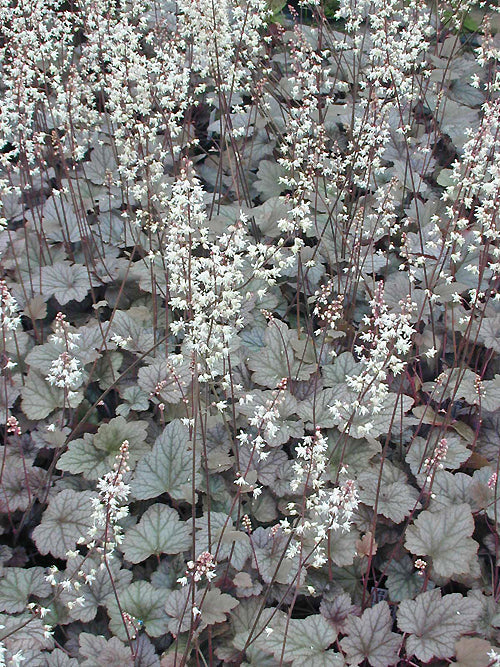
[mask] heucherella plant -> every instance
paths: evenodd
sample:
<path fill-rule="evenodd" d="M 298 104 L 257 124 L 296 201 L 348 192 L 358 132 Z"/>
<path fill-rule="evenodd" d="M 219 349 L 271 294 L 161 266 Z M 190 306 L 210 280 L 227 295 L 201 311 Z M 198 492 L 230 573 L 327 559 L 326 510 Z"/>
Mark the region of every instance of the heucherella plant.
<path fill-rule="evenodd" d="M 436 4 L 407 0 L 176 0 L 33 0 L 0 0 L 0 426 L 0 529 L 0 665 L 165 667 L 316 666 L 496 665 L 500 654 L 499 501 L 500 318 L 499 279 L 499 22 L 492 3 L 451 0 Z"/>

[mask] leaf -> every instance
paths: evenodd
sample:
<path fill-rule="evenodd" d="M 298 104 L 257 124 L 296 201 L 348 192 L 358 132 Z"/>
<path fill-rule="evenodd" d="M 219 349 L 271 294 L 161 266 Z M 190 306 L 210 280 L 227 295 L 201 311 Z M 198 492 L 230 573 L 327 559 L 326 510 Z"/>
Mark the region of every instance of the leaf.
<path fill-rule="evenodd" d="M 285 187 L 278 179 L 285 174 L 282 167 L 274 161 L 262 160 L 259 164 L 259 168 L 257 174 L 257 179 L 254 183 L 255 189 L 262 195 L 261 199 L 264 201 L 274 197 L 277 199 Z M 280 10 L 286 3 L 279 0 Z M 276 200 L 281 203 L 282 200 L 278 199 Z M 281 219 L 285 215 L 280 215 Z"/>
<path fill-rule="evenodd" d="M 147 633 L 151 637 L 159 637 L 167 632 L 168 618 L 164 610 L 165 600 L 165 591 L 157 590 L 148 582 L 142 580 L 134 582 L 120 592 L 120 605 L 123 612 L 127 612 L 137 620 L 142 622 Z M 110 618 L 109 628 L 116 636 L 125 641 L 127 639 L 121 614 L 115 599 L 110 597 L 107 605 Z"/>
<path fill-rule="evenodd" d="M 252 392 L 252 403 L 244 403 L 236 406 L 237 412 L 252 417 L 255 413 L 257 405 L 265 407 L 269 405 L 269 401 L 273 402 L 273 407 L 277 415 L 270 426 L 264 423 L 262 436 L 270 447 L 278 447 L 286 443 L 291 437 L 298 438 L 302 437 L 304 430 L 303 422 L 296 416 L 297 406 L 297 400 L 289 391 L 281 391 L 279 401 L 275 401 L 275 395 L 270 390 L 262 391 L 255 388 Z"/>
<path fill-rule="evenodd" d="M 402 522 L 416 506 L 419 495 L 416 489 L 408 484 L 406 474 L 385 460 L 382 470 L 374 470 L 362 473 L 358 477 L 358 482 L 360 486 L 359 495 L 360 501 L 369 506 L 375 508 L 377 512 L 397 523 Z"/>
<path fill-rule="evenodd" d="M 477 443 L 477 452 L 496 465 L 499 449 L 500 451 L 500 410 L 495 413 L 488 413 L 483 415 L 483 419 Z"/>
<path fill-rule="evenodd" d="M 104 451 L 96 448 L 93 443 L 93 439 L 92 435 L 86 433 L 83 438 L 74 440 L 69 443 L 67 451 L 63 453 L 57 462 L 57 469 L 76 474 L 82 474 L 88 480 L 92 480 L 97 479 L 105 474 L 112 468 L 113 462 L 109 466 L 109 455 Z"/>
<path fill-rule="evenodd" d="M 201 551 L 212 551 L 217 545 L 218 561 L 220 562 L 231 556 L 231 564 L 237 570 L 241 570 L 245 563 L 251 552 L 248 534 L 234 529 L 232 520 L 225 513 L 212 511 L 210 513 L 201 517 L 196 520 L 196 540 L 197 548 Z"/>
<path fill-rule="evenodd" d="M 34 321 L 46 318 L 47 312 L 47 306 L 44 297 L 40 294 L 39 294 L 29 299 L 25 307 L 25 315 Z"/>
<path fill-rule="evenodd" d="M 183 552 L 191 546 L 190 531 L 186 522 L 180 520 L 176 510 L 166 505 L 156 504 L 148 508 L 141 518 L 138 525 L 127 531 L 121 547 L 126 559 L 133 563 L 140 563 L 151 555 L 176 554 Z"/>
<path fill-rule="evenodd" d="M 97 144 L 92 150 L 90 161 L 83 163 L 82 165 L 86 178 L 96 184 L 100 185 L 108 181 L 108 171 L 112 178 L 116 178 L 117 172 L 117 165 L 113 150 L 110 145 L 105 144 L 101 145 Z"/>
<path fill-rule="evenodd" d="M 490 412 L 496 412 L 500 407 L 500 374 L 496 374 L 492 380 L 482 381 L 481 398 L 480 403 L 481 409 Z"/>
<path fill-rule="evenodd" d="M 293 336 L 297 336 L 296 331 L 291 331 L 285 323 L 279 320 L 274 320 L 269 323 L 265 335 L 266 346 L 257 353 L 251 354 L 248 360 L 248 366 L 253 371 L 252 376 L 253 381 L 263 386 L 275 389 L 284 377 L 294 380 L 305 380 L 309 378 L 314 369 L 314 365 L 305 363 L 295 358 L 291 342 Z"/>
<path fill-rule="evenodd" d="M 86 296 L 90 289 L 89 274 L 87 269 L 84 265 L 75 264 L 71 265 L 66 262 L 60 262 L 42 268 L 42 291 L 45 297 L 54 296 L 61 305 L 66 305 L 70 300 L 82 301 Z"/>
<path fill-rule="evenodd" d="M 456 400 L 461 398 L 471 405 L 475 405 L 480 406 L 482 410 L 494 412 L 500 408 L 500 375 L 495 375 L 494 379 L 490 380 L 481 380 L 480 376 L 469 369 L 462 370 L 458 368 L 454 368 L 445 371 L 439 375 L 436 381 L 424 383 L 423 389 L 431 394 L 433 400 L 445 400 L 449 398 Z"/>
<path fill-rule="evenodd" d="M 341 642 L 342 649 L 346 652 L 348 665 L 359 665 L 366 658 L 373 667 L 388 667 L 397 663 L 398 659 L 398 651 L 403 638 L 391 631 L 393 623 L 388 603 L 383 601 L 370 608 L 365 610 L 361 617 L 351 616 L 347 619 L 346 626 L 347 637 L 343 638 Z"/>
<path fill-rule="evenodd" d="M 25 384 L 21 391 L 22 397 L 22 408 L 28 419 L 37 420 L 43 419 L 49 415 L 55 409 L 62 406 L 64 402 L 64 390 L 48 383 L 44 378 L 34 371 L 30 369 Z"/>
<path fill-rule="evenodd" d="M 168 620 L 168 628 L 170 633 L 175 637 L 189 629 L 191 624 L 192 618 L 191 612 L 192 606 L 190 587 L 186 586 L 176 590 L 167 592 L 164 606 L 166 614 L 170 617 Z"/>
<path fill-rule="evenodd" d="M 69 443 L 67 451 L 63 453 L 57 464 L 57 468 L 76 474 L 81 473 L 89 480 L 95 480 L 102 476 L 112 469 L 121 445 L 125 440 L 129 440 L 129 464 L 132 469 L 139 458 L 150 452 L 151 447 L 147 441 L 147 421 L 126 421 L 125 417 L 119 416 L 100 426 L 95 436 L 86 433 L 83 438 L 74 440 Z"/>
<path fill-rule="evenodd" d="M 92 525 L 92 511 L 91 494 L 87 492 L 79 492 L 68 489 L 64 489 L 54 496 L 51 500 L 42 517 L 41 523 L 33 530 L 33 538 L 40 553 L 45 554 L 49 553 L 58 558 L 65 559 L 68 551 L 74 549 L 77 541 L 81 536 L 86 537 L 89 529 Z"/>
<path fill-rule="evenodd" d="M 201 623 L 201 628 L 224 622 L 227 614 L 239 604 L 237 599 L 227 594 L 223 594 L 218 588 L 213 588 L 204 594 L 203 603 L 200 599 Z"/>
<path fill-rule="evenodd" d="M 374 538 L 372 533 L 369 530 L 362 538 L 356 541 L 356 551 L 359 556 L 365 556 L 370 557 L 375 555 L 378 549 L 378 545 Z"/>
<path fill-rule="evenodd" d="M 280 612 L 267 625 L 274 631 L 267 636 L 263 633 L 257 641 L 257 645 L 264 650 L 272 653 L 277 660 L 288 662 L 292 662 L 293 667 L 301 667 L 305 665 L 312 665 L 320 667 L 341 667 L 344 663 L 342 656 L 334 651 L 327 648 L 337 639 L 337 632 L 322 615 L 313 615 L 303 619 L 287 619 L 286 615 Z"/>
<path fill-rule="evenodd" d="M 245 470 L 245 479 L 251 479 L 251 473 L 255 472 L 258 480 L 262 485 L 272 487 L 276 484 L 277 480 L 282 472 L 288 464 L 288 457 L 286 453 L 283 449 L 272 449 L 265 459 L 260 459 L 255 455 L 255 451 L 245 443 L 239 449 L 239 465 L 242 470 Z"/>
<path fill-rule="evenodd" d="M 137 382 L 140 388 L 149 395 L 154 393 L 161 402 L 174 404 L 179 402 L 183 397 L 187 391 L 192 379 L 189 363 L 176 364 L 171 361 L 176 357 L 173 354 L 168 363 L 165 359 L 159 359 L 155 360 L 150 364 L 139 369 Z"/>
<path fill-rule="evenodd" d="M 335 428 L 328 432 L 328 456 L 330 463 L 331 474 L 336 475 L 344 465 L 352 473 L 350 474 L 364 472 L 370 468 L 369 462 L 375 455 L 381 451 L 381 447 L 380 443 L 372 438 L 358 440 L 340 432 L 339 430 Z"/>
<path fill-rule="evenodd" d="M 84 573 L 79 579 L 80 587 L 60 591 L 61 602 L 67 607 L 69 602 L 74 603 L 77 598 L 83 598 L 83 600 L 75 604 L 70 610 L 71 618 L 87 623 L 94 619 L 100 606 L 105 606 L 109 597 L 114 597 L 115 590 L 120 596 L 122 590 L 130 584 L 132 579 L 132 571 L 120 568 L 119 559 L 109 559 L 109 569 L 100 567 L 101 563 L 98 557 L 82 557 L 78 556 L 69 561 L 66 572 L 61 574 L 60 578 L 73 578 L 75 573 L 80 571 Z M 93 574 L 92 583 L 85 583 L 83 576 Z"/>
<path fill-rule="evenodd" d="M 346 375 L 357 377 L 362 371 L 362 364 L 356 362 L 350 352 L 346 352 L 339 355 L 332 364 L 323 367 L 322 372 L 324 384 L 326 388 L 305 399 L 299 406 L 297 412 L 302 419 L 315 427 L 328 428 L 335 426 L 344 433 L 348 434 L 353 438 L 363 438 L 368 431 L 372 439 L 387 433 L 394 421 L 394 415 L 407 412 L 413 404 L 413 399 L 403 394 L 388 393 L 382 401 L 378 412 L 375 415 L 368 405 L 367 413 L 352 407 L 359 402 L 359 394 L 348 387 L 345 380 Z M 335 415 L 331 410 L 332 406 L 336 406 Z"/>
<path fill-rule="evenodd" d="M 436 589 L 422 593 L 414 600 L 405 600 L 401 602 L 397 615 L 398 625 L 401 631 L 407 633 L 406 648 L 408 656 L 414 655 L 424 662 L 430 661 L 433 657 L 442 659 L 453 657 L 455 649 L 455 643 L 460 636 L 471 631 L 480 612 L 481 607 L 478 601 L 467 598 L 458 593 L 449 594 L 442 597 L 440 589 Z"/>
<path fill-rule="evenodd" d="M 423 579 L 415 568 L 413 562 L 408 555 L 404 555 L 401 560 L 396 560 L 392 559 L 386 569 L 387 576 L 386 585 L 389 592 L 390 600 L 396 602 L 407 599 L 413 599 L 422 588 Z"/>
<path fill-rule="evenodd" d="M 123 397 L 124 402 L 118 405 L 116 409 L 117 413 L 124 417 L 128 416 L 130 409 L 139 412 L 145 411 L 149 409 L 149 395 L 138 386 L 134 385 L 134 386 L 127 387 L 120 392 L 122 399 Z"/>
<path fill-rule="evenodd" d="M 491 660 L 488 654 L 492 649 L 491 644 L 486 640 L 475 637 L 462 637 L 456 644 L 455 648 L 456 658 L 455 667 L 487 667 L 491 664 Z"/>
<path fill-rule="evenodd" d="M 28 215 L 38 221 L 40 217 L 43 218 L 43 232 L 46 237 L 52 241 L 78 243 L 82 238 L 82 234 L 87 235 L 88 229 L 84 214 L 77 215 L 72 202 L 68 196 L 59 194 L 61 196 L 52 196 L 46 199 L 42 206 L 38 209 L 32 209 Z M 36 226 L 40 225 L 39 221 Z"/>
<path fill-rule="evenodd" d="M 44 487 L 47 475 L 47 471 L 41 468 L 35 466 L 29 467 L 20 458 L 8 457 L 6 465 L 1 476 L 0 493 L 0 512 L 12 512 L 18 510 L 24 511 L 28 508 L 33 497 L 37 497 Z"/>
<path fill-rule="evenodd" d="M 356 556 L 356 552 L 359 535 L 355 530 L 344 531 L 340 529 L 330 531 L 330 539 L 328 540 L 327 551 L 328 556 L 335 565 L 342 567 L 352 565 Z"/>
<path fill-rule="evenodd" d="M 432 488 L 432 496 L 429 509 L 434 512 L 449 506 L 454 506 L 467 503 L 471 505 L 471 491 L 473 479 L 470 475 L 462 473 L 457 473 L 453 474 L 445 470 L 437 470 L 434 476 Z"/>
<path fill-rule="evenodd" d="M 479 126 L 479 115 L 477 109 L 471 109 L 448 98 L 445 105 L 440 106 L 441 124 L 441 130 L 449 136 L 454 144 L 458 149 L 462 149 L 467 140 L 467 136 L 463 129 L 466 127 L 471 128 L 475 133 Z"/>
<path fill-rule="evenodd" d="M 29 612 L 15 616 L 4 614 L 0 614 L 0 640 L 11 653 L 15 653 L 18 651 L 23 651 L 46 649 L 52 649 L 54 644 L 52 636 L 47 637 L 45 631 L 43 620 Z"/>
<path fill-rule="evenodd" d="M 348 593 L 341 592 L 336 594 L 326 593 L 330 597 L 323 596 L 320 605 L 320 612 L 335 628 L 338 633 L 346 634 L 346 622 L 350 615 L 354 615 L 358 616 L 361 612 L 358 606 L 352 604 L 351 597 Z"/>
<path fill-rule="evenodd" d="M 25 609 L 31 595 L 34 595 L 40 598 L 46 597 L 51 593 L 52 587 L 45 579 L 45 570 L 41 567 L 24 568 L 12 567 L 4 569 L 2 578 L 0 580 L 0 611 L 4 611 L 12 614 L 20 612 Z"/>
<path fill-rule="evenodd" d="M 118 453 L 121 445 L 125 439 L 129 441 L 129 462 L 132 466 L 140 457 L 149 452 L 150 448 L 146 443 L 147 433 L 147 422 L 143 421 L 128 421 L 123 417 L 119 416 L 100 426 L 94 437 L 93 443 L 95 447 L 106 452 L 110 456 L 114 459 Z"/>
<path fill-rule="evenodd" d="M 173 499 L 191 501 L 192 499 L 191 489 L 193 466 L 193 453 L 189 448 L 189 430 L 178 420 L 174 420 L 167 425 L 163 432 L 156 440 L 151 452 L 142 458 L 138 463 L 132 483 L 132 493 L 139 499 L 145 499 L 154 498 L 164 493 L 168 493 Z M 195 469 L 195 485 L 199 484 L 199 466 L 196 462 Z"/>
<path fill-rule="evenodd" d="M 131 656 L 130 648 L 121 641 L 116 636 L 108 640 L 101 636 L 84 632 L 81 632 L 78 637 L 80 647 L 79 654 L 86 659 L 81 663 L 83 667 L 115 667 L 134 667 L 134 662 Z"/>
<path fill-rule="evenodd" d="M 252 534 L 251 538 L 253 558 L 252 563 L 259 573 L 265 583 L 269 583 L 274 580 L 279 583 L 284 584 L 291 583 L 297 570 L 296 564 L 291 560 L 287 558 L 282 558 L 283 551 L 286 549 L 288 538 L 281 529 L 273 533 L 271 528 L 258 527 Z"/>
<path fill-rule="evenodd" d="M 45 654 L 45 660 L 44 667 L 78 667 L 78 661 L 74 658 L 69 657 L 62 649 L 56 649 L 49 654 Z"/>
<path fill-rule="evenodd" d="M 425 472 L 425 460 L 432 458 L 438 445 L 439 440 L 443 437 L 441 429 L 431 429 L 426 438 L 416 436 L 413 440 L 406 456 L 406 460 L 409 465 L 411 470 L 414 475 Z M 453 470 L 457 469 L 470 457 L 471 451 L 467 448 L 465 440 L 455 433 L 447 433 L 446 438 L 448 447 L 445 458 L 440 462 L 444 469 Z"/>
<path fill-rule="evenodd" d="M 471 537 L 474 530 L 474 520 L 469 505 L 463 504 L 453 507 L 448 507 L 442 510 L 434 512 L 426 511 L 422 512 L 407 530 L 405 545 L 410 552 L 417 555 L 430 557 L 432 561 L 432 566 L 437 575 L 447 577 L 470 572 L 471 562 L 477 551 L 478 545 Z"/>
<path fill-rule="evenodd" d="M 116 311 L 110 323 L 110 334 L 117 335 L 127 340 L 126 349 L 132 350 L 143 351 L 150 349 L 154 344 L 154 331 L 150 324 L 150 313 L 146 308 L 138 307 L 133 307 L 126 311 L 120 310 Z M 154 360 L 154 363 L 160 360 Z"/>
<path fill-rule="evenodd" d="M 149 638 L 144 634 L 140 634 L 134 641 L 133 645 L 135 657 L 134 658 L 134 667 L 160 667 L 161 663 L 159 658 L 156 654 L 155 647 Z"/>
<path fill-rule="evenodd" d="M 484 317 L 477 325 L 477 336 L 479 341 L 488 349 L 490 349 L 497 353 L 500 353 L 500 313 L 496 313 L 494 316 Z"/>

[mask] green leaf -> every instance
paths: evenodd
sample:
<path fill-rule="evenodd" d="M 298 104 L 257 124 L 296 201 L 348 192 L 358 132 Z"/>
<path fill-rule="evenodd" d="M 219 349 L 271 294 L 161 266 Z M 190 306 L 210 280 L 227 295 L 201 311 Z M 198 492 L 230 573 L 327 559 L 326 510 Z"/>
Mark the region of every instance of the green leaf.
<path fill-rule="evenodd" d="M 30 467 L 20 458 L 9 456 L 6 460 L 6 464 L 1 476 L 0 493 L 0 512 L 12 512 L 18 510 L 24 511 L 28 508 L 33 497 L 37 497 L 42 491 L 48 474 L 46 470 L 35 466 Z"/>
<path fill-rule="evenodd" d="M 402 641 L 402 637 L 391 631 L 393 623 L 388 603 L 383 601 L 370 608 L 365 610 L 361 617 L 351 616 L 347 619 L 346 626 L 347 637 L 341 640 L 342 649 L 346 652 L 348 665 L 358 665 L 366 659 L 372 667 L 390 667 L 398 662 L 398 651 Z"/>
<path fill-rule="evenodd" d="M 134 307 L 127 311 L 117 310 L 114 315 L 111 321 L 110 327 L 112 335 L 117 335 L 127 340 L 126 349 L 134 351 L 145 351 L 151 348 L 155 343 L 154 332 L 149 321 L 150 317 L 150 313 L 146 308 L 138 307 Z M 161 360 L 165 363 L 165 359 Z M 153 363 L 155 365 L 156 359 Z"/>
<path fill-rule="evenodd" d="M 327 553 L 332 562 L 336 565 L 342 567 L 352 565 L 356 554 L 356 544 L 360 536 L 355 529 L 344 531 L 339 529 L 330 531 L 330 538 L 327 545 Z"/>
<path fill-rule="evenodd" d="M 134 667 L 134 661 L 132 658 L 130 648 L 123 643 L 119 638 L 113 637 L 108 640 L 102 636 L 85 632 L 81 632 L 78 636 L 80 647 L 79 653 L 85 660 L 81 663 L 83 667 L 103 667 L 104 664 L 108 667 Z"/>
<path fill-rule="evenodd" d="M 0 580 L 0 611 L 4 611 L 10 613 L 18 613 L 25 609 L 31 595 L 34 595 L 40 598 L 48 596 L 51 592 L 51 586 L 45 579 L 45 570 L 41 567 L 24 568 L 12 567 L 4 569 L 2 578 Z"/>
<path fill-rule="evenodd" d="M 157 359 L 148 365 L 139 369 L 137 382 L 140 388 L 149 395 L 155 393 L 159 401 L 174 404 L 179 402 L 184 396 L 187 391 L 192 379 L 188 361 L 180 364 L 172 363 L 175 359 L 175 355 L 171 355 L 169 359 L 169 363 L 164 359 Z"/>
<path fill-rule="evenodd" d="M 283 167 L 274 161 L 262 160 L 259 164 L 259 168 L 257 174 L 257 178 L 253 185 L 254 187 L 261 196 L 262 201 L 268 200 L 275 197 L 277 203 L 282 203 L 282 200 L 278 199 L 280 195 L 286 186 L 278 179 L 285 174 Z M 278 11 L 287 3 L 277 0 L 281 6 Z M 280 218 L 284 217 L 283 213 Z"/>
<path fill-rule="evenodd" d="M 428 508 L 433 512 L 443 509 L 446 507 L 459 505 L 467 503 L 472 504 L 471 492 L 473 480 L 472 476 L 462 473 L 457 473 L 453 474 L 445 470 L 437 470 L 434 476 L 432 487 L 432 497 Z"/>
<path fill-rule="evenodd" d="M 377 513 L 386 517 L 397 523 L 402 522 L 416 506 L 419 494 L 416 490 L 408 484 L 406 474 L 385 460 L 382 470 L 374 470 L 362 473 L 357 477 L 360 486 L 359 495 L 360 501 L 367 505 L 376 509 Z"/>
<path fill-rule="evenodd" d="M 28 419 L 37 420 L 43 419 L 49 415 L 53 410 L 64 405 L 64 390 L 54 385 L 50 385 L 44 378 L 34 371 L 30 369 L 25 384 L 21 391 L 22 397 L 22 408 Z M 71 392 L 68 400 L 70 407 L 77 407 L 83 398 L 82 392 Z"/>
<path fill-rule="evenodd" d="M 95 480 L 102 476 L 112 469 L 121 445 L 125 439 L 129 441 L 129 465 L 133 468 L 140 457 L 150 452 L 151 447 L 147 441 L 147 421 L 133 421 L 127 422 L 124 417 L 119 416 L 100 426 L 95 436 L 86 433 L 84 437 L 70 442 L 67 451 L 63 453 L 56 466 L 61 470 L 77 474 L 82 473 L 87 480 Z"/>
<path fill-rule="evenodd" d="M 460 636 L 471 631 L 480 612 L 480 604 L 475 600 L 465 598 L 458 592 L 441 597 L 441 592 L 438 588 L 421 594 L 414 600 L 405 600 L 401 602 L 397 616 L 399 629 L 407 634 L 406 649 L 408 656 L 414 655 L 423 662 L 429 662 L 433 657 L 443 659 L 453 657 L 455 650 L 455 643 Z"/>
<path fill-rule="evenodd" d="M 291 331 L 285 323 L 274 319 L 268 326 L 265 335 L 266 346 L 257 353 L 251 354 L 248 360 L 248 366 L 253 371 L 252 380 L 261 385 L 272 389 L 276 388 L 283 378 L 288 378 L 300 380 L 307 380 L 315 369 L 312 364 L 303 363 L 300 359 L 295 358 L 292 346 L 292 338 L 297 338 L 297 331 Z"/>
<path fill-rule="evenodd" d="M 81 586 L 77 589 L 61 590 L 59 594 L 62 603 L 68 608 L 68 602 L 75 603 L 76 598 L 81 600 L 72 607 L 69 612 L 72 619 L 78 620 L 87 623 L 94 619 L 100 606 L 105 606 L 109 598 L 113 598 L 115 591 L 120 595 L 122 590 L 130 584 L 132 579 L 132 571 L 120 568 L 120 562 L 116 559 L 109 559 L 109 569 L 100 567 L 101 563 L 98 556 L 93 557 L 86 556 L 85 558 L 78 556 L 69 560 L 65 574 L 61 572 L 60 579 L 67 578 L 71 580 L 75 578 L 75 573 L 82 572 L 86 575 L 93 574 L 91 583 L 86 583 L 81 575 L 78 580 Z"/>
<path fill-rule="evenodd" d="M 167 632 L 168 618 L 164 610 L 165 600 L 165 591 L 156 589 L 149 583 L 143 580 L 134 582 L 120 592 L 120 604 L 122 611 L 129 613 L 138 621 L 142 621 L 148 635 L 152 637 L 159 637 Z M 110 617 L 110 630 L 118 637 L 123 640 L 127 639 L 121 614 L 115 599 L 109 597 L 107 606 Z"/>
<path fill-rule="evenodd" d="M 56 649 L 49 654 L 44 654 L 45 660 L 44 667 L 78 667 L 78 661 L 74 658 L 69 657 L 62 649 Z M 109 665 L 109 662 L 105 664 Z"/>
<path fill-rule="evenodd" d="M 292 663 L 293 667 L 300 667 L 304 665 L 312 665 L 320 667 L 341 667 L 344 663 L 342 656 L 334 651 L 327 648 L 337 639 L 337 632 L 322 615 L 313 615 L 303 619 L 287 619 L 286 614 L 279 612 L 267 625 L 274 631 L 267 636 L 263 633 L 257 641 L 257 645 L 264 650 L 273 654 L 276 659 Z"/>
<path fill-rule="evenodd" d="M 40 650 L 41 649 L 52 649 L 54 641 L 51 636 L 47 637 L 45 632 L 44 621 L 38 617 L 34 617 L 31 612 L 18 615 L 14 615 L 0 614 L 0 640 L 11 653 Z"/>
<path fill-rule="evenodd" d="M 217 546 L 218 560 L 220 562 L 231 556 L 231 564 L 237 570 L 241 570 L 245 563 L 251 552 L 248 535 L 241 531 L 235 530 L 233 526 L 233 522 L 226 513 L 212 511 L 196 520 L 196 540 L 197 548 L 201 551 L 208 551 L 212 552 Z"/>
<path fill-rule="evenodd" d="M 129 413 L 132 410 L 139 412 L 145 411 L 149 409 L 149 395 L 138 386 L 133 386 L 127 387 L 121 392 L 121 396 L 125 402 L 117 406 L 116 412 L 125 418 Z"/>
<path fill-rule="evenodd" d="M 150 451 L 150 446 L 146 443 L 147 433 L 147 422 L 143 421 L 127 421 L 124 417 L 120 416 L 110 420 L 107 424 L 101 425 L 94 437 L 93 443 L 95 447 L 105 452 L 114 459 L 118 453 L 121 445 L 125 439 L 129 441 L 129 463 L 132 467 L 137 460 Z"/>
<path fill-rule="evenodd" d="M 133 563 L 140 563 L 151 555 L 170 554 L 177 554 L 183 552 L 191 546 L 190 531 L 187 523 L 180 520 L 176 510 L 166 505 L 156 504 L 146 510 L 138 525 L 127 531 L 121 548 L 126 559 Z"/>
<path fill-rule="evenodd" d="M 193 453 L 189 446 L 189 430 L 178 420 L 174 420 L 167 425 L 163 432 L 156 440 L 152 451 L 142 458 L 138 463 L 132 483 L 132 493 L 139 499 L 145 499 L 154 498 L 164 493 L 168 493 L 173 499 L 191 501 L 192 497 L 191 491 L 193 468 Z M 199 465 L 196 461 L 195 468 L 195 485 L 199 485 Z"/>
<path fill-rule="evenodd" d="M 406 456 L 406 460 L 409 465 L 411 470 L 414 475 L 425 472 L 425 460 L 432 458 L 439 441 L 443 437 L 442 430 L 437 429 L 431 429 L 426 438 L 417 437 L 412 440 L 411 445 Z M 440 462 L 444 469 L 455 470 L 470 457 L 471 451 L 467 448 L 465 440 L 455 433 L 449 433 L 446 437 L 448 448 L 445 458 Z"/>
<path fill-rule="evenodd" d="M 86 267 L 82 265 L 76 264 L 71 265 L 66 262 L 58 262 L 51 266 L 42 267 L 42 293 L 47 297 L 54 296 L 61 305 L 66 305 L 70 300 L 82 301 L 86 296 L 91 287 L 89 280 L 89 273 Z"/>
<path fill-rule="evenodd" d="M 324 366 L 322 370 L 324 389 L 317 391 L 300 404 L 297 411 L 300 417 L 306 421 L 310 427 L 314 425 L 323 428 L 330 428 L 337 426 L 339 430 L 355 438 L 363 438 L 368 431 L 372 439 L 387 433 L 395 421 L 394 417 L 409 410 L 413 403 L 413 399 L 403 394 L 388 393 L 381 403 L 379 411 L 375 414 L 370 409 L 364 414 L 359 410 L 352 407 L 360 400 L 359 394 L 348 387 L 345 379 L 346 375 L 357 377 L 362 371 L 362 364 L 356 362 L 350 352 L 339 354 L 332 365 Z M 338 414 L 333 414 L 330 408 L 336 405 Z"/>
<path fill-rule="evenodd" d="M 270 447 L 278 447 L 286 443 L 291 437 L 296 438 L 302 437 L 304 430 L 304 426 L 303 421 L 297 418 L 297 400 L 290 392 L 286 391 L 280 392 L 280 398 L 277 402 L 272 391 L 268 390 L 264 391 L 256 389 L 252 390 L 253 399 L 251 403 L 244 403 L 236 406 L 237 413 L 243 414 L 250 417 L 254 415 L 258 405 L 265 407 L 272 403 L 274 409 L 278 414 L 272 425 L 277 430 L 275 431 L 273 427 L 272 433 L 264 426 L 262 435 Z"/>
<path fill-rule="evenodd" d="M 79 492 L 68 489 L 64 489 L 51 499 L 49 505 L 43 514 L 41 522 L 33 531 L 33 538 L 40 553 L 45 554 L 49 553 L 58 558 L 65 559 L 68 551 L 74 549 L 77 541 L 81 536 L 86 537 L 89 529 L 92 525 L 92 511 L 91 494 L 87 492 Z"/>
<path fill-rule="evenodd" d="M 421 556 L 426 556 L 432 558 L 432 566 L 436 574 L 445 577 L 466 573 L 470 571 L 471 563 L 477 551 L 478 545 L 471 537 L 474 530 L 474 520 L 469 505 L 464 504 L 453 507 L 449 507 L 435 512 L 425 511 L 420 514 L 411 526 L 407 529 L 405 546 L 411 553 Z"/>
<path fill-rule="evenodd" d="M 386 570 L 387 576 L 386 584 L 391 601 L 397 602 L 407 599 L 413 599 L 422 588 L 423 578 L 415 568 L 413 562 L 406 554 L 401 560 L 391 560 Z"/>
<path fill-rule="evenodd" d="M 69 443 L 67 451 L 62 454 L 57 463 L 57 469 L 76 474 L 82 474 L 88 480 L 92 480 L 97 479 L 105 474 L 112 468 L 113 463 L 110 464 L 109 455 L 104 451 L 96 448 L 93 443 L 93 437 L 89 434 L 85 434 L 83 438 L 74 440 Z"/>
<path fill-rule="evenodd" d="M 461 398 L 471 405 L 476 405 L 489 412 L 494 412 L 500 408 L 500 375 L 495 375 L 494 379 L 490 380 L 481 380 L 480 376 L 469 369 L 462 370 L 458 368 L 445 370 L 435 382 L 426 382 L 423 386 L 424 390 L 430 393 L 433 400 L 445 400 L 449 398 L 456 400 Z"/>
<path fill-rule="evenodd" d="M 205 591 L 198 591 L 201 593 L 199 602 L 201 614 L 200 620 L 202 628 L 219 623 L 223 623 L 226 619 L 226 615 L 239 604 L 238 600 L 228 594 L 224 594 L 217 588 L 213 588 L 205 593 Z"/>

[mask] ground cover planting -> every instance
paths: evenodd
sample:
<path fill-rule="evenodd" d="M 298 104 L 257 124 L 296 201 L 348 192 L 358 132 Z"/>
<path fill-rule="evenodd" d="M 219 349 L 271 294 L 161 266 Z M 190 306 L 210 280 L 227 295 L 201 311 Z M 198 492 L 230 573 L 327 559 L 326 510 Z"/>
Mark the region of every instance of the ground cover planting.
<path fill-rule="evenodd" d="M 498 213 L 500 202 L 500 41 L 498 9 L 491 4 L 459 0 L 438 3 L 415 0 L 310 0 L 287 5 L 277 0 L 0 0 L 0 536 L 0 665 L 31 667 L 337 667 L 500 666 L 499 494 L 500 404 L 500 257 Z"/>

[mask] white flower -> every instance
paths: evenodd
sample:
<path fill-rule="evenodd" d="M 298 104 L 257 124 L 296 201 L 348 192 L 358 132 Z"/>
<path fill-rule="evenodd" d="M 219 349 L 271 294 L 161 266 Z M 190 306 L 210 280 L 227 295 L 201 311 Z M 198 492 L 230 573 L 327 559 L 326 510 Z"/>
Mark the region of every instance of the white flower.
<path fill-rule="evenodd" d="M 73 390 L 77 388 L 81 383 L 82 379 L 81 365 L 78 359 L 75 358 L 65 351 L 60 354 L 58 358 L 52 361 L 50 369 L 45 379 L 52 385 L 62 388 Z"/>

